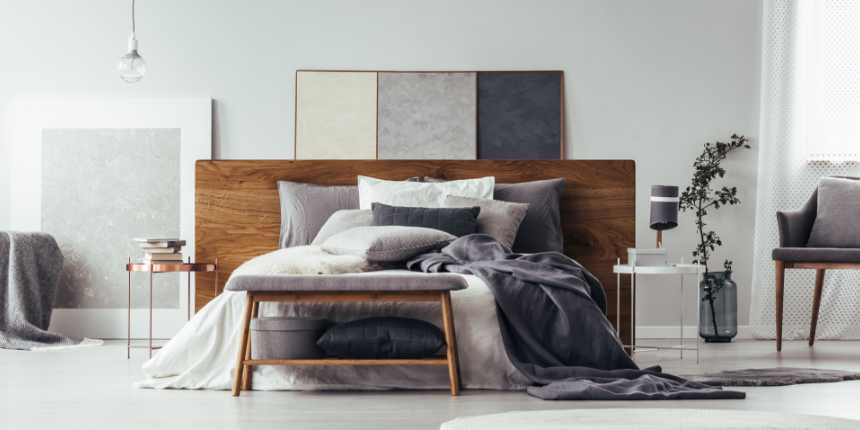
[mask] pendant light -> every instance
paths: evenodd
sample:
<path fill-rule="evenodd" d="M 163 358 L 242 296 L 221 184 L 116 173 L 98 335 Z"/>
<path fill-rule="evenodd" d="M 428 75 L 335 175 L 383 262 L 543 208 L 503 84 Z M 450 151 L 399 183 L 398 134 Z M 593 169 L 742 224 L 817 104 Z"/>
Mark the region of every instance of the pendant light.
<path fill-rule="evenodd" d="M 121 58 L 117 66 L 117 70 L 121 78 L 127 82 L 132 83 L 139 81 L 145 75 L 146 65 L 143 59 L 138 53 L 138 43 L 135 34 L 134 4 L 135 0 L 132 0 L 132 32 L 128 40 L 128 48 L 129 52 Z"/>

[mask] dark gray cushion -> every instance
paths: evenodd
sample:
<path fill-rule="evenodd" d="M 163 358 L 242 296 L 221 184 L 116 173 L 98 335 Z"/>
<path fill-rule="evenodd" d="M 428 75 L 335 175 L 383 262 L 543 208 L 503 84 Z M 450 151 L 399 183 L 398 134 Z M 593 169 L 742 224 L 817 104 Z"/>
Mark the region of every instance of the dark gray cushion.
<path fill-rule="evenodd" d="M 317 344 L 331 354 L 346 359 L 421 359 L 431 356 L 445 345 L 444 332 L 431 323 L 416 319 L 393 317 L 373 317 L 339 324 L 329 329 L 319 340 Z"/>
<path fill-rule="evenodd" d="M 860 181 L 845 178 L 825 177 L 820 180 L 818 191 L 817 214 L 808 242 L 806 246 L 814 248 L 860 248 L 860 196 Z"/>
<path fill-rule="evenodd" d="M 330 186 L 284 181 L 278 181 L 281 211 L 281 225 L 279 243 L 279 248 L 310 245 L 331 215 L 340 210 L 359 209 L 359 196 L 357 186 Z M 420 178 L 415 177 L 405 180 L 411 182 L 417 182 Z"/>
<path fill-rule="evenodd" d="M 512 247 L 519 227 L 528 211 L 529 204 L 506 202 L 498 200 L 482 199 L 449 195 L 446 199 L 446 207 L 453 208 L 460 208 L 476 206 L 481 208 L 477 220 L 477 226 L 475 233 L 488 235 L 496 239 L 508 249 Z"/>
<path fill-rule="evenodd" d="M 772 259 L 793 262 L 843 262 L 860 263 L 860 249 L 840 248 L 819 248 L 798 247 L 794 248 L 777 248 L 772 251 Z"/>
<path fill-rule="evenodd" d="M 482 209 L 476 206 L 468 208 L 431 208 L 394 206 L 372 202 L 373 226 L 404 226 L 429 228 L 442 231 L 460 237 L 475 233 L 477 226 L 477 218 Z"/>
<path fill-rule="evenodd" d="M 525 217 L 519 227 L 516 238 L 512 247 L 514 253 L 563 252 L 563 236 L 560 223 L 560 201 L 565 182 L 564 177 L 559 179 L 545 180 L 511 184 L 495 184 L 493 200 L 530 204 Z M 445 182 L 444 179 L 425 177 L 424 182 Z"/>
<path fill-rule="evenodd" d="M 419 272 L 397 271 L 385 271 L 361 274 L 319 275 L 242 275 L 231 277 L 224 288 L 228 291 L 449 291 L 466 289 L 469 285 L 462 276 L 451 274 L 430 274 Z"/>

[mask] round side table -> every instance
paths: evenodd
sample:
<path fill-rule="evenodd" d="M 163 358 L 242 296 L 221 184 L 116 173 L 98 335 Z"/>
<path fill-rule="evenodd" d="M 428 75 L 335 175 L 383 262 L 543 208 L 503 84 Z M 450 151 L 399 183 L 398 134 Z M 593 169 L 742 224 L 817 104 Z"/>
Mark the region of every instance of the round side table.
<path fill-rule="evenodd" d="M 161 348 L 160 346 L 152 347 L 152 309 L 153 273 L 188 272 L 188 320 L 190 320 L 191 296 L 191 272 L 215 272 L 215 287 L 217 292 L 218 278 L 218 261 L 216 257 L 215 263 L 191 263 L 189 258 L 189 262 L 177 264 L 155 264 L 131 263 L 131 258 L 129 258 L 126 267 L 128 274 L 128 303 L 127 326 L 127 358 L 130 358 L 130 348 L 147 348 L 149 351 L 149 357 L 152 358 L 152 351 Z M 131 297 L 131 272 L 149 272 L 149 345 L 131 346 L 130 341 Z"/>

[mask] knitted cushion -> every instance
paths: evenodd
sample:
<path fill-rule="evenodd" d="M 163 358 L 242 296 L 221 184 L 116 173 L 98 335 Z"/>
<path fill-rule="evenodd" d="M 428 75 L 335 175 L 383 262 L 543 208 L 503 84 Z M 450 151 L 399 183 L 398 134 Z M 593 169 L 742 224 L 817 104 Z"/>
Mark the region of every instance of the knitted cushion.
<path fill-rule="evenodd" d="M 373 226 L 402 226 L 430 228 L 443 231 L 458 237 L 476 233 L 477 219 L 480 212 L 480 207 L 462 208 L 432 208 L 391 206 L 380 203 L 372 203 L 373 219 Z"/>
<path fill-rule="evenodd" d="M 393 317 L 375 317 L 338 324 L 327 331 L 316 344 L 330 353 L 345 359 L 421 359 L 433 355 L 445 344 L 443 331 L 431 323 L 416 319 Z"/>

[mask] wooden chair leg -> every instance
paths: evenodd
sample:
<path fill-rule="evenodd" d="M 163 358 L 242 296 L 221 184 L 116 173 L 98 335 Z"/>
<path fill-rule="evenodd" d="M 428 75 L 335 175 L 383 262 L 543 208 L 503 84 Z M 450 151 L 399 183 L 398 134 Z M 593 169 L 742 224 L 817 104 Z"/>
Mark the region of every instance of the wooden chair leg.
<path fill-rule="evenodd" d="M 825 269 L 817 269 L 816 273 L 813 306 L 811 324 L 808 346 L 813 346 L 815 338 L 815 334 L 816 330 L 823 290 L 823 285 L 825 273 Z"/>
<path fill-rule="evenodd" d="M 243 372 L 243 381 L 242 390 L 248 391 L 251 390 L 253 375 L 253 366 L 246 366 Z M 245 356 L 246 361 L 251 359 L 252 341 L 252 337 L 249 333 Z M 251 318 L 257 318 L 259 310 L 260 302 L 254 302 L 253 305 Z"/>
<path fill-rule="evenodd" d="M 780 260 L 775 260 L 776 280 L 775 285 L 776 307 L 776 320 L 775 324 L 776 328 L 776 348 L 779 353 L 781 351 L 782 341 L 783 304 L 784 294 L 784 284 L 785 262 Z"/>
<path fill-rule="evenodd" d="M 449 375 L 452 396 L 458 396 L 461 387 L 459 363 L 454 321 L 453 312 L 449 291 L 445 291 L 441 293 L 441 302 L 444 330 L 447 346 L 447 355 Z"/>
<path fill-rule="evenodd" d="M 233 397 L 239 396 L 241 385 L 243 379 L 244 361 L 250 335 L 250 323 L 252 314 L 254 293 L 252 292 L 247 292 L 243 322 L 238 351 L 238 355 L 232 392 Z"/>

